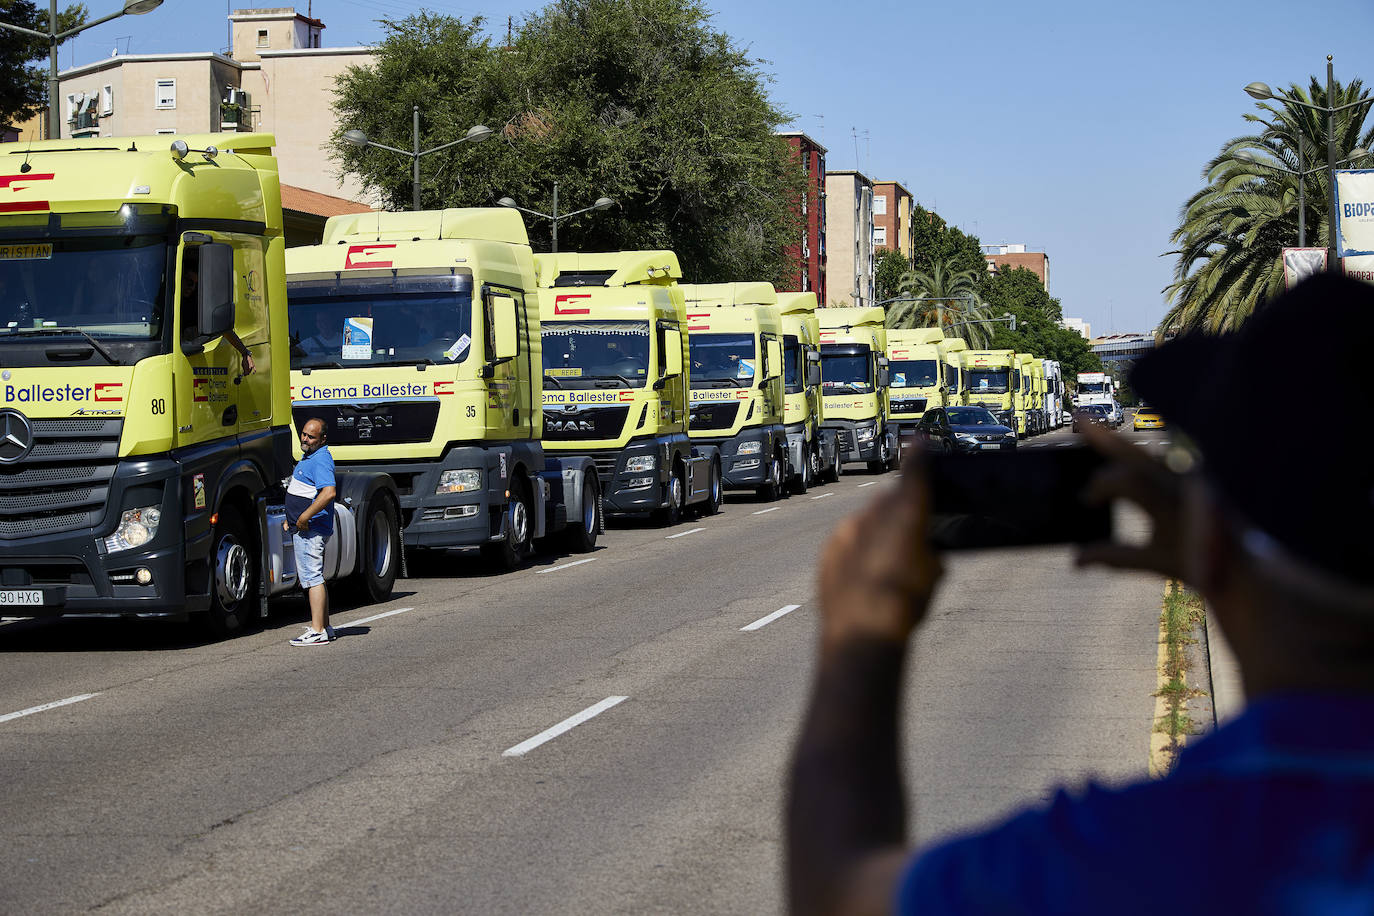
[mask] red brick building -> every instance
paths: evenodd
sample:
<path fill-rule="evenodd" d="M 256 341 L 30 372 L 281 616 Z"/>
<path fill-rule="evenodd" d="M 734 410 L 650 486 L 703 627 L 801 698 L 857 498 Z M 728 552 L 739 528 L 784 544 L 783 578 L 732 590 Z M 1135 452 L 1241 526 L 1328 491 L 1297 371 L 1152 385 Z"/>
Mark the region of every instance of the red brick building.
<path fill-rule="evenodd" d="M 802 228 L 801 238 L 795 244 L 787 246 L 787 255 L 795 267 L 795 273 L 788 284 L 789 291 L 815 292 L 820 303 L 826 303 L 825 157 L 827 149 L 802 132 L 783 132 L 778 134 L 787 140 L 799 162 L 805 176 L 804 190 L 797 204 Z"/>
<path fill-rule="evenodd" d="M 990 271 L 994 273 L 1001 269 L 1012 269 L 1023 267 L 1033 272 L 1048 292 L 1049 288 L 1049 265 L 1047 253 L 1027 251 L 1024 244 L 983 245 L 983 252 Z"/>

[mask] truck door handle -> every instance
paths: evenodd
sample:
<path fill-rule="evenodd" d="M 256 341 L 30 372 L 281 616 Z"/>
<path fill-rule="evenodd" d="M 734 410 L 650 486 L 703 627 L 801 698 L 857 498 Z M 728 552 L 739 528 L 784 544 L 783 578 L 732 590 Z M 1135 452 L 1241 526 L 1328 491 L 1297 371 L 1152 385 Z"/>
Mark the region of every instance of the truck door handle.
<path fill-rule="evenodd" d="M 520 421 L 520 412 L 518 407 L 513 410 L 513 425 L 519 425 Z"/>
<path fill-rule="evenodd" d="M 222 417 L 222 426 L 232 426 L 236 424 L 238 414 L 237 405 L 232 405 L 224 410 Z"/>

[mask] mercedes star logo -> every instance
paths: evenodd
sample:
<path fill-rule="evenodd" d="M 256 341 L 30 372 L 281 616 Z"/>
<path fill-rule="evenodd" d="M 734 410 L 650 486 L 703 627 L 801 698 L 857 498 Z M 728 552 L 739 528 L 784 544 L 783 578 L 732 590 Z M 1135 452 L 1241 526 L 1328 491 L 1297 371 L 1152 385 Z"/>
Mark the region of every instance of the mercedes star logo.
<path fill-rule="evenodd" d="M 0 464 L 15 464 L 27 456 L 32 449 L 34 442 L 32 425 L 24 415 L 12 409 L 2 409 L 0 413 Z"/>

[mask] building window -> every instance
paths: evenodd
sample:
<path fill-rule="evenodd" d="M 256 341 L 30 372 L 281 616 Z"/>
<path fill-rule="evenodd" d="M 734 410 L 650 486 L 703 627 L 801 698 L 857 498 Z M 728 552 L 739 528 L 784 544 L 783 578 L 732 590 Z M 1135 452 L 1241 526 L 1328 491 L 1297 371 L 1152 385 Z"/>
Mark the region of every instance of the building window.
<path fill-rule="evenodd" d="M 101 97 L 101 115 L 109 115 L 113 113 L 113 90 L 111 85 L 106 85 L 102 88 Z"/>
<path fill-rule="evenodd" d="M 875 246 L 886 246 L 887 242 L 886 233 L 886 227 L 875 227 L 873 231 L 873 242 Z"/>
<path fill-rule="evenodd" d="M 875 215 L 886 215 L 887 211 L 887 200 L 885 196 L 875 194 L 873 201 L 873 211 Z"/>
<path fill-rule="evenodd" d="M 70 121 L 75 120 L 77 108 L 76 107 L 76 98 L 75 94 L 68 94 L 66 98 L 66 113 L 65 120 Z"/>
<path fill-rule="evenodd" d="M 160 79 L 156 80 L 155 109 L 176 109 L 176 79 Z"/>
<path fill-rule="evenodd" d="M 269 48 L 269 34 L 267 29 L 260 29 L 257 33 L 257 48 Z"/>

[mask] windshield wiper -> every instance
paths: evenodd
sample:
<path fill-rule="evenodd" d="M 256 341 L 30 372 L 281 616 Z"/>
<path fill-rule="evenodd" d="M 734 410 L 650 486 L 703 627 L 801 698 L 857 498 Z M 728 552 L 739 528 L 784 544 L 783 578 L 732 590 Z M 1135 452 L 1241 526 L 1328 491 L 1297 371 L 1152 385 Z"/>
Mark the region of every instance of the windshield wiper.
<path fill-rule="evenodd" d="M 341 369 L 346 367 L 337 362 L 323 362 L 319 363 L 313 363 L 306 365 L 294 366 L 291 368 L 301 370 L 326 369 Z"/>
<path fill-rule="evenodd" d="M 546 384 L 552 383 L 557 388 L 561 389 L 564 387 L 560 381 L 555 377 L 547 374 L 543 376 L 543 382 Z"/>
<path fill-rule="evenodd" d="M 75 327 L 55 327 L 46 326 L 38 328 L 21 329 L 15 328 L 14 332 L 23 335 L 51 335 L 78 334 L 91 344 L 93 348 L 97 351 L 112 364 L 116 365 L 120 362 L 110 351 L 95 338 L 83 329 Z"/>
<path fill-rule="evenodd" d="M 716 378 L 704 378 L 692 380 L 695 387 L 697 381 L 717 387 L 726 384 L 737 388 L 742 387 L 746 387 L 741 380 L 733 377 L 720 377 Z"/>
<path fill-rule="evenodd" d="M 612 373 L 608 374 L 585 374 L 580 378 L 596 380 L 618 380 L 627 387 L 635 387 L 633 382 L 624 376 L 617 374 Z"/>

